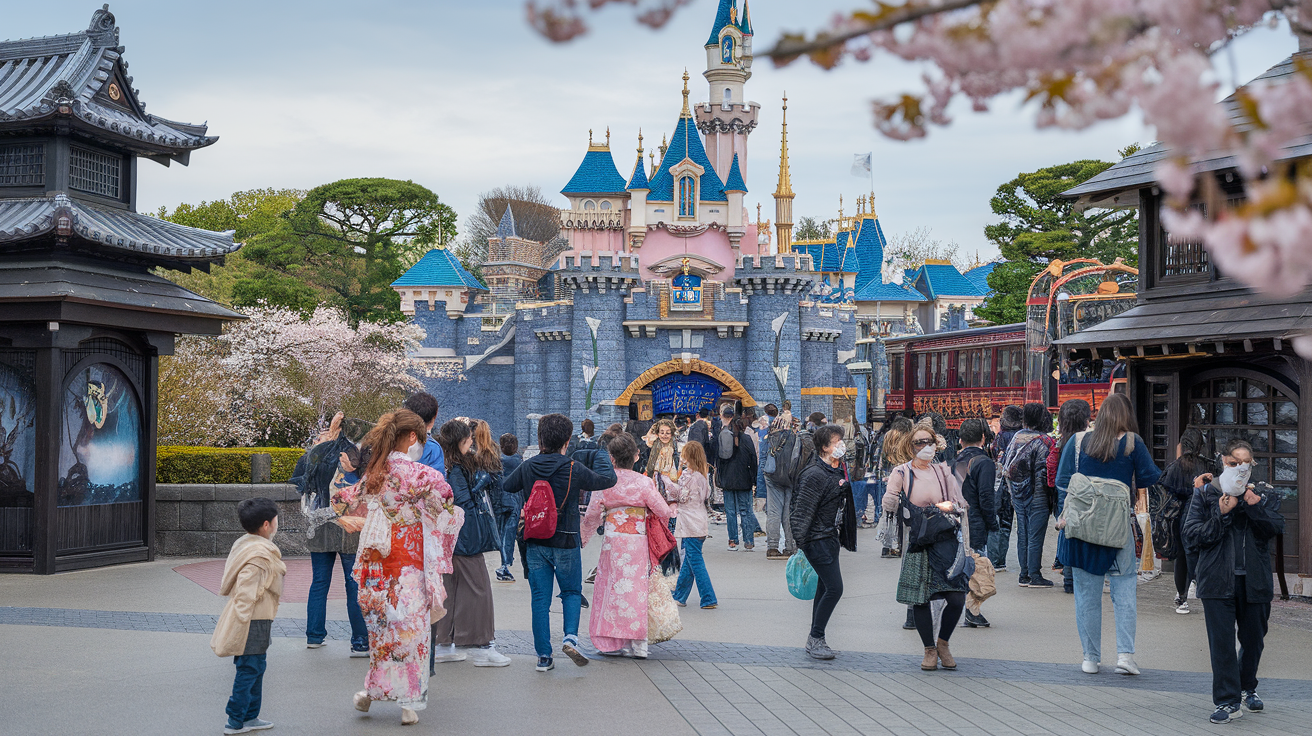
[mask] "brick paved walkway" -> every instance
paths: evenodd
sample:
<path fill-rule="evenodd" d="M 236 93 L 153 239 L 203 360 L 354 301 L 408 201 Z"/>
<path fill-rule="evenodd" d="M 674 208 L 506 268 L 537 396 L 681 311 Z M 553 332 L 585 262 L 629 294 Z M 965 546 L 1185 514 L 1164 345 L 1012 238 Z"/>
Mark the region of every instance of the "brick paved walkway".
<path fill-rule="evenodd" d="M 959 657 L 959 672 L 921 673 L 918 656 L 847 651 L 831 662 L 812 661 L 800 648 L 677 640 L 653 646 L 651 659 L 636 665 L 699 734 L 888 734 L 926 736 L 953 734 L 992 736 L 1019 734 L 1180 734 L 1212 732 L 1205 719 L 1210 710 L 1210 674 L 1147 669 L 1140 677 L 1082 674 L 1075 665 Z M 0 624 L 211 634 L 217 617 L 210 615 L 39 608 L 0 607 Z M 1268 713 L 1247 715 L 1239 724 L 1245 733 L 1306 735 L 1312 714 L 1312 680 L 1262 679 L 1260 690 L 1269 705 Z M 510 655 L 532 655 L 532 640 L 529 631 L 497 631 L 499 648 Z M 303 638 L 305 619 L 278 618 L 272 631 L 277 637 Z M 349 625 L 344 621 L 328 620 L 329 639 L 349 640 Z"/>

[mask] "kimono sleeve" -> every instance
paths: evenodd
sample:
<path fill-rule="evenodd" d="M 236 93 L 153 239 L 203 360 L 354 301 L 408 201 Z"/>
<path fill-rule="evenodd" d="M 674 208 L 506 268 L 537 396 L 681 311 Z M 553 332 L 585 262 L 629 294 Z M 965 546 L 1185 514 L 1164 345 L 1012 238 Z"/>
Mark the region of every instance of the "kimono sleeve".
<path fill-rule="evenodd" d="M 445 500 L 453 497 L 452 489 L 441 472 L 427 466 L 416 465 L 417 473 L 415 479 L 415 491 L 430 510 L 436 513 L 443 508 Z"/>
<path fill-rule="evenodd" d="M 330 492 L 331 504 L 334 511 L 338 516 L 358 515 L 362 508 L 362 496 L 364 491 L 363 478 L 349 484 L 343 473 L 339 471 L 335 476 L 332 482 Z"/>

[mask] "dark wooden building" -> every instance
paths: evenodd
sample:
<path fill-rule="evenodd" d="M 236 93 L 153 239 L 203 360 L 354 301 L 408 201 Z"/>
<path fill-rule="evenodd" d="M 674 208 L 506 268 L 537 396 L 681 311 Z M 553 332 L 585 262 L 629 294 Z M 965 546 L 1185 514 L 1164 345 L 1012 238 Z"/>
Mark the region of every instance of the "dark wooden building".
<path fill-rule="evenodd" d="M 1274 299 L 1255 292 L 1219 271 L 1200 242 L 1172 236 L 1162 225 L 1163 197 L 1153 177 L 1154 164 L 1170 154 L 1160 143 L 1133 154 L 1096 177 L 1065 193 L 1083 205 L 1097 207 L 1138 207 L 1140 284 L 1137 306 L 1108 321 L 1056 342 L 1073 357 L 1123 359 L 1128 365 L 1129 393 L 1136 406 L 1141 431 L 1161 467 L 1173 460 L 1180 433 L 1190 424 L 1204 431 L 1211 452 L 1217 452 L 1234 436 L 1248 440 L 1255 450 L 1254 481 L 1266 481 L 1285 493 L 1282 509 L 1288 523 L 1281 547 L 1286 572 L 1312 573 L 1312 427 L 1303 431 L 1301 419 L 1312 417 L 1312 364 L 1295 354 L 1290 338 L 1312 330 L 1312 288 L 1288 299 Z M 1234 157 L 1218 155 L 1194 163 L 1233 204 L 1243 195 Z M 1312 61 L 1302 50 L 1258 78 L 1271 79 L 1294 74 L 1296 60 Z M 1290 161 L 1312 157 L 1312 141 L 1284 150 Z M 1241 122 L 1242 110 L 1229 98 L 1223 101 L 1232 119 Z M 1206 209 L 1201 197 L 1192 206 Z"/>
<path fill-rule="evenodd" d="M 106 7 L 95 12 L 85 32 L 0 42 L 0 570 L 44 573 L 152 558 L 154 551 L 154 492 L 158 358 L 172 352 L 176 334 L 218 334 L 224 321 L 241 316 L 156 275 L 156 269 L 207 268 L 238 248 L 231 235 L 180 226 L 135 212 L 138 161 L 187 164 L 191 151 L 214 144 L 204 125 L 178 123 L 147 114 L 129 75 L 114 17 Z"/>

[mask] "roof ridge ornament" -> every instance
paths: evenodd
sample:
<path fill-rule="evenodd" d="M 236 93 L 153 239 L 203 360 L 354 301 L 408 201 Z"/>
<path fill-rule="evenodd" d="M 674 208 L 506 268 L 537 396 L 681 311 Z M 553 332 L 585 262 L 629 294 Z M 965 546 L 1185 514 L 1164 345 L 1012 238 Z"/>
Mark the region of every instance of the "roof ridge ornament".
<path fill-rule="evenodd" d="M 690 77 L 686 68 L 685 69 L 682 76 L 683 84 L 682 94 L 683 96 L 683 105 L 680 117 L 683 118 L 692 118 L 689 106 L 689 96 L 688 81 Z"/>
<path fill-rule="evenodd" d="M 110 12 L 108 2 L 94 12 L 86 33 L 97 47 L 117 46 L 119 36 L 115 16 Z"/>

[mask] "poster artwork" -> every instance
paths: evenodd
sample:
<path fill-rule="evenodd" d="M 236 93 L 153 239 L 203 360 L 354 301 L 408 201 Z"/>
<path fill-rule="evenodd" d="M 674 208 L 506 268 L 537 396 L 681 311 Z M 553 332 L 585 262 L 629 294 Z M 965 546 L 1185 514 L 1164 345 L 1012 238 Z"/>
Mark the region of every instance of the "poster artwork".
<path fill-rule="evenodd" d="M 135 393 L 126 376 L 114 366 L 98 363 L 81 370 L 69 383 L 64 395 L 62 418 L 63 428 L 60 451 L 59 506 L 74 506 L 141 501 L 141 410 Z"/>
<path fill-rule="evenodd" d="M 31 507 L 33 498 L 35 469 L 35 413 L 36 405 L 35 388 L 32 380 L 9 366 L 0 362 L 0 507 Z"/>

